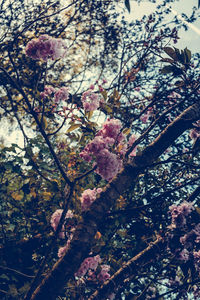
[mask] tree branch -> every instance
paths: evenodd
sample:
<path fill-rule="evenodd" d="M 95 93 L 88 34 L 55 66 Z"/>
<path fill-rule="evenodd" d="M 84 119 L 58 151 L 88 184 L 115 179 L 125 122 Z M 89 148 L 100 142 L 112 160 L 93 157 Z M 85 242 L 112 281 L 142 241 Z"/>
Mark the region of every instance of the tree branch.
<path fill-rule="evenodd" d="M 150 245 L 126 263 L 112 276 L 106 281 L 104 283 L 101 287 L 92 294 L 88 300 L 100 300 L 107 299 L 107 296 L 112 293 L 113 289 L 116 289 L 122 282 L 125 279 L 130 275 L 134 273 L 134 274 L 138 274 L 137 273 L 138 268 L 140 268 L 141 264 L 153 256 L 159 251 L 160 253 L 160 247 L 158 246 L 162 246 L 164 245 L 164 241 L 159 235 L 156 240 L 153 242 L 149 244 Z"/>
<path fill-rule="evenodd" d="M 187 109 L 171 123 L 166 128 L 158 137 L 137 156 L 132 159 L 129 163 L 125 164 L 124 169 L 112 180 L 112 184 L 108 184 L 92 204 L 91 209 L 83 214 L 83 219 L 78 225 L 73 238 L 69 249 L 62 258 L 59 259 L 53 267 L 51 271 L 34 292 L 31 298 L 31 300 L 55 299 L 69 279 L 72 278 L 82 262 L 88 255 L 94 242 L 94 237 L 99 226 L 102 222 L 102 217 L 113 205 L 119 196 L 119 193 L 122 194 L 132 186 L 134 185 L 140 172 L 148 165 L 157 160 L 160 155 L 187 129 L 191 128 L 193 122 L 194 122 L 200 118 L 200 103 L 198 102 Z M 117 192 L 114 187 L 117 186 Z"/>

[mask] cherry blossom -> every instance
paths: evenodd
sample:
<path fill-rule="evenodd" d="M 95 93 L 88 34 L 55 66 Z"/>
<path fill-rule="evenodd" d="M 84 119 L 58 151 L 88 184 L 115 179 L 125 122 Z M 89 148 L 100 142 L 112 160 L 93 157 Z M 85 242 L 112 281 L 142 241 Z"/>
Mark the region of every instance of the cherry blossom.
<path fill-rule="evenodd" d="M 101 259 L 99 255 L 97 255 L 93 257 L 89 257 L 84 260 L 81 265 L 77 272 L 75 273 L 75 277 L 80 277 L 85 276 L 88 271 L 91 270 L 97 271 L 96 270 L 98 265 L 101 261 Z"/>
<path fill-rule="evenodd" d="M 63 210 L 61 209 L 57 209 L 52 215 L 50 221 L 50 223 L 52 227 L 54 230 L 55 232 L 57 228 L 60 221 L 61 216 L 63 212 Z M 61 238 L 65 238 L 65 229 L 63 224 L 60 234 L 59 232 L 59 237 Z M 71 210 L 68 210 L 66 214 L 65 219 L 72 218 L 73 216 L 73 214 Z"/>
<path fill-rule="evenodd" d="M 102 189 L 100 188 L 96 189 L 95 187 L 93 190 L 89 189 L 86 190 L 82 193 L 81 198 L 80 197 L 82 211 L 83 211 L 87 210 L 90 206 L 95 200 L 98 193 L 101 193 Z"/>
<path fill-rule="evenodd" d="M 66 46 L 63 41 L 64 40 L 60 39 L 53 38 L 47 35 L 41 35 L 38 39 L 34 39 L 30 41 L 27 45 L 25 49 L 26 55 L 32 58 L 33 59 L 38 60 L 43 59 L 41 60 L 47 61 L 48 59 L 55 60 L 60 58 L 64 56 L 66 52 Z"/>
<path fill-rule="evenodd" d="M 93 111 L 97 109 L 97 107 L 98 109 L 100 104 L 100 100 L 102 101 L 101 97 L 96 93 L 93 91 L 93 87 L 92 85 L 92 89 L 90 89 L 86 91 L 82 94 L 81 100 L 84 108 L 87 111 Z"/>
<path fill-rule="evenodd" d="M 96 173 L 100 175 L 101 175 L 101 177 L 108 181 L 109 181 L 114 177 L 116 176 L 118 172 L 122 169 L 123 163 L 122 165 L 122 160 L 115 154 L 106 149 L 104 149 L 100 151 L 97 157 L 97 166 Z"/>

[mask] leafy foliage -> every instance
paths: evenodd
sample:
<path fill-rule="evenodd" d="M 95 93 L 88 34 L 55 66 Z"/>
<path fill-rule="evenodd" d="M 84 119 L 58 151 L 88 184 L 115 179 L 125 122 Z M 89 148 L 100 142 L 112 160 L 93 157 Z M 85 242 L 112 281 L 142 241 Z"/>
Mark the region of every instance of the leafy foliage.
<path fill-rule="evenodd" d="M 58 249 L 72 247 L 77 258 L 76 263 L 71 259 L 71 269 L 77 271 L 83 261 L 88 255 L 92 257 L 101 256 L 101 261 L 92 274 L 92 267 L 80 279 L 72 274 L 65 281 L 54 277 L 55 287 L 61 287 L 57 293 L 54 286 L 44 296 L 49 299 L 58 296 L 63 299 L 88 299 L 107 284 L 99 279 L 103 269 L 110 267 L 110 274 L 114 276 L 123 272 L 122 266 L 134 259 L 142 258 L 135 272 L 130 269 L 125 277 L 121 276 L 114 291 L 108 286 L 108 297 L 113 291 L 117 299 L 150 299 L 183 297 L 199 291 L 199 275 L 194 263 L 182 262 L 178 257 L 180 245 L 180 230 L 176 232 L 170 245 L 171 223 L 169 208 L 172 204 L 180 205 L 184 200 L 193 202 L 195 208 L 188 226 L 191 231 L 199 222 L 199 110 L 194 108 L 199 102 L 199 55 L 193 53 L 187 48 L 180 50 L 174 46 L 178 39 L 178 26 L 162 24 L 166 13 L 165 0 L 153 14 L 128 24 L 123 17 L 124 10 L 118 13 L 121 1 L 44 1 L 37 3 L 18 0 L 7 5 L 6 1 L 2 1 L 0 20 L 1 28 L 0 73 L 0 111 L 2 119 L 7 121 L 11 130 L 17 127 L 23 137 L 23 143 L 7 145 L 2 141 L 0 151 L 0 228 L 1 235 L 0 294 L 2 299 L 37 299 L 36 287 L 43 285 L 59 264 L 54 265 L 58 258 Z M 65 41 L 67 46 L 67 55 L 61 60 L 35 60 L 28 56 L 25 49 L 28 43 L 44 34 Z M 113 158 L 113 164 L 121 162 L 128 174 L 122 172 L 108 183 L 99 171 L 101 148 Z M 81 208 L 81 197 L 84 191 L 102 187 L 103 191 L 91 199 L 91 208 L 83 212 Z M 84 109 L 83 94 L 90 90 L 90 101 L 98 99 L 99 106 L 95 110 Z M 64 211 L 56 228 L 52 228 L 51 215 L 58 209 Z M 158 235 L 164 241 L 154 256 L 143 258 L 157 243 Z M 180 125 L 175 126 L 180 114 L 188 110 L 192 115 Z M 69 95 L 64 100 L 55 96 L 62 87 L 69 88 Z M 176 127 L 171 136 L 167 136 L 167 128 Z M 73 218 L 64 218 L 68 210 L 73 211 Z M 170 141 L 166 139 L 161 146 L 157 141 L 166 135 Z M 130 1 L 122 1 L 126 8 L 130 13 Z M 92 145 L 100 148 L 90 148 L 93 140 L 99 142 Z M 80 153 L 91 155 L 84 160 Z M 132 175 L 132 181 L 127 189 L 127 183 Z M 52 91 L 43 94 L 50 86 Z M 84 234 L 77 239 L 82 229 Z M 147 151 L 152 146 L 155 151 Z M 108 161 L 104 164 L 104 170 L 108 165 Z M 105 201 L 102 208 L 99 203 Z M 89 240 L 83 235 L 88 234 Z M 144 153 L 150 153 L 147 158 Z"/>

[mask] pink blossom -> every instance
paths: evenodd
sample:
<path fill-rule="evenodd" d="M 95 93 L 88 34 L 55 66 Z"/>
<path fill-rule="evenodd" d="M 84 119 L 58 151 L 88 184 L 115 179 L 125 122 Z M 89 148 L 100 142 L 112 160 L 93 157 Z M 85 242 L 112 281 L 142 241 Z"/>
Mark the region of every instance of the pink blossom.
<path fill-rule="evenodd" d="M 195 242 L 198 243 L 200 243 L 200 223 L 198 223 L 195 227 L 193 231 L 196 236 Z"/>
<path fill-rule="evenodd" d="M 100 136 L 96 136 L 86 147 L 85 149 L 90 153 L 94 154 L 92 155 L 97 155 L 99 151 L 100 151 L 107 147 L 108 143 L 106 143 L 106 141 Z M 113 142 L 109 144 L 111 144 L 115 141 L 113 140 L 111 141 Z"/>
<path fill-rule="evenodd" d="M 183 203 L 177 206 L 178 205 L 173 205 L 169 207 L 170 213 L 171 213 L 172 221 L 172 227 L 180 227 L 185 225 L 186 223 L 186 218 L 194 209 L 193 203 L 191 203 L 184 201 Z"/>
<path fill-rule="evenodd" d="M 100 84 L 99 86 L 99 91 L 102 92 L 104 91 L 104 89 Z"/>
<path fill-rule="evenodd" d="M 109 181 L 114 177 L 115 177 L 122 167 L 122 162 L 116 154 L 112 153 L 108 150 L 106 149 L 104 149 L 100 151 L 97 157 L 97 166 L 96 173 L 102 176 L 105 180 Z"/>
<path fill-rule="evenodd" d="M 47 35 L 43 35 L 38 38 L 39 39 L 34 39 L 29 42 L 26 47 L 25 52 L 26 50 L 26 55 L 36 60 L 39 59 L 46 61 L 49 59 L 55 60 L 56 59 L 63 57 L 66 52 L 66 46 L 65 46 L 63 41 L 60 39 L 53 38 Z"/>
<path fill-rule="evenodd" d="M 91 84 L 89 88 L 90 90 L 94 90 L 95 87 L 94 84 Z"/>
<path fill-rule="evenodd" d="M 95 187 L 93 190 L 89 189 L 86 190 L 82 193 L 81 198 L 80 197 L 82 211 L 83 211 L 87 210 L 96 199 L 97 194 L 101 192 L 103 190 L 100 188 L 96 189 Z"/>
<path fill-rule="evenodd" d="M 94 271 L 90 270 L 88 272 L 88 277 L 89 275 L 88 280 L 95 281 L 96 279 L 96 275 Z"/>
<path fill-rule="evenodd" d="M 61 209 L 57 209 L 52 215 L 50 221 L 50 223 L 52 227 L 54 230 L 55 232 L 57 228 L 60 221 L 61 216 L 63 212 L 63 210 Z M 66 214 L 65 219 L 70 218 L 74 217 L 73 216 L 73 214 L 71 210 L 68 210 Z M 59 237 L 62 238 L 66 237 L 65 236 L 65 232 L 64 234 L 65 229 L 63 224 L 60 234 L 59 232 Z"/>
<path fill-rule="evenodd" d="M 78 270 L 74 275 L 77 277 L 81 277 L 85 275 L 87 273 L 88 269 L 86 265 L 82 263 L 79 269 Z"/>
<path fill-rule="evenodd" d="M 194 259 L 195 263 L 196 270 L 199 272 L 200 270 L 200 250 L 198 251 L 194 251 L 193 254 Z"/>
<path fill-rule="evenodd" d="M 100 96 L 98 94 L 94 93 L 92 89 L 88 89 L 90 90 L 85 91 L 82 95 L 81 99 L 83 106 L 86 111 L 92 111 L 96 110 L 99 106 L 100 100 Z"/>
<path fill-rule="evenodd" d="M 57 92 L 56 90 L 55 97 L 55 102 L 57 103 L 61 101 L 61 100 L 66 101 L 68 100 L 69 96 L 69 89 L 66 87 L 61 87 Z"/>
<path fill-rule="evenodd" d="M 99 255 L 97 255 L 93 257 L 89 257 L 84 260 L 81 265 L 77 272 L 75 274 L 76 277 L 81 277 L 85 275 L 86 275 L 86 273 L 90 270 L 96 271 L 98 265 L 101 261 L 101 259 Z"/>
<path fill-rule="evenodd" d="M 128 144 L 130 148 L 136 140 L 137 138 L 138 137 L 134 134 L 133 133 L 129 139 Z M 136 156 L 137 146 L 136 146 L 129 155 L 130 157 L 135 156 Z"/>
<path fill-rule="evenodd" d="M 67 101 L 69 96 L 69 89 L 67 87 L 63 87 L 57 90 L 51 86 L 45 86 L 44 89 L 44 91 L 40 93 L 42 99 L 49 97 L 47 96 L 51 96 L 54 102 L 57 103 L 58 103 L 63 100 L 63 101 Z M 62 109 L 65 109 L 66 111 L 67 107 L 66 107 Z"/>
<path fill-rule="evenodd" d="M 194 129 L 190 130 L 190 132 L 189 136 L 192 140 L 196 141 L 197 138 L 200 137 L 200 131 L 197 130 L 197 129 Z"/>
<path fill-rule="evenodd" d="M 134 88 L 135 91 L 139 92 L 140 91 L 140 87 L 138 87 Z"/>
<path fill-rule="evenodd" d="M 92 160 L 92 156 L 97 156 L 101 150 L 106 149 L 113 145 L 115 141 L 114 139 L 108 137 L 104 138 L 101 136 L 96 136 L 84 149 L 80 154 L 81 157 L 85 160 L 89 162 Z"/>
<path fill-rule="evenodd" d="M 121 170 L 122 166 L 122 160 L 115 154 L 110 151 L 110 146 L 115 144 L 122 147 L 120 154 L 123 154 L 127 148 L 123 142 L 125 139 L 124 133 L 120 132 L 122 125 L 120 121 L 115 119 L 111 119 L 106 121 L 103 125 L 103 128 L 98 132 L 96 136 L 84 149 L 80 154 L 83 159 L 89 162 L 93 159 L 97 160 L 96 161 L 97 165 L 96 173 L 100 175 L 105 179 L 109 181 Z"/>
<path fill-rule="evenodd" d="M 110 266 L 108 265 L 102 265 L 101 267 L 101 271 L 98 275 L 99 282 L 100 281 L 102 281 L 103 282 L 109 279 L 110 278 L 110 274 L 108 273 L 110 269 Z"/>
<path fill-rule="evenodd" d="M 185 262 L 188 261 L 189 257 L 189 251 L 187 249 L 183 249 L 180 253 L 179 255 L 179 259 Z"/>
<path fill-rule="evenodd" d="M 110 270 L 110 265 L 109 265 L 103 264 L 105 265 L 101 265 L 101 270 L 105 272 L 109 272 Z"/>
<path fill-rule="evenodd" d="M 51 86 L 45 86 L 44 89 L 44 91 L 40 93 L 41 98 L 43 98 L 43 99 L 48 97 L 49 96 L 55 95 L 53 94 L 57 91 Z"/>
<path fill-rule="evenodd" d="M 92 160 L 92 156 L 87 152 L 88 151 L 84 149 L 80 154 L 80 157 L 86 161 L 89 162 Z"/>
<path fill-rule="evenodd" d="M 62 209 L 58 209 L 52 214 L 50 222 L 52 227 L 54 230 L 55 232 L 60 221 L 61 216 L 63 211 Z"/>
<path fill-rule="evenodd" d="M 71 234 L 67 241 L 67 242 L 64 247 L 60 247 L 58 251 L 58 256 L 59 258 L 62 257 L 69 248 L 71 240 L 72 240 L 73 235 Z"/>
<path fill-rule="evenodd" d="M 193 253 L 193 255 L 195 259 L 196 260 L 200 262 L 200 251 L 196 252 L 195 250 Z"/>
<path fill-rule="evenodd" d="M 148 112 L 147 113 L 141 116 L 140 119 L 142 122 L 142 123 L 146 124 L 149 119 L 150 115 Z"/>
<path fill-rule="evenodd" d="M 122 133 L 120 136 L 120 131 L 122 127 L 122 125 L 120 121 L 116 119 L 109 119 L 103 124 L 103 128 L 98 132 L 98 135 L 100 135 L 105 138 L 108 137 L 113 138 L 115 140 L 117 139 L 118 142 L 121 142 L 125 137 Z"/>
<path fill-rule="evenodd" d="M 95 256 L 90 258 L 89 264 L 89 268 L 95 271 L 96 270 L 98 265 L 101 261 L 101 260 L 99 255 L 97 255 Z"/>

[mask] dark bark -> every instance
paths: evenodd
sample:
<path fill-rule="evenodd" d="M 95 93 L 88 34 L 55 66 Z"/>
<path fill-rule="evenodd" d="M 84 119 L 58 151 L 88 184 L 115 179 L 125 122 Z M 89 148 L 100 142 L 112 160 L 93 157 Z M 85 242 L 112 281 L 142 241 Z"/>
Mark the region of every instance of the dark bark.
<path fill-rule="evenodd" d="M 94 241 L 94 237 L 98 228 L 101 223 L 103 215 L 110 210 L 110 209 L 119 196 L 135 184 L 138 176 L 143 170 L 157 160 L 160 155 L 187 129 L 191 128 L 193 122 L 200 119 L 200 103 L 196 103 L 187 109 L 171 123 L 166 128 L 152 143 L 143 150 L 141 154 L 137 156 L 130 162 L 125 165 L 123 170 L 107 185 L 103 191 L 92 205 L 90 211 L 83 214 L 83 219 L 78 226 L 71 244 L 70 248 L 63 257 L 59 259 L 50 272 L 33 293 L 31 300 L 55 299 L 69 279 L 73 277 L 74 274 L 78 269 L 84 258 L 88 256 L 92 245 Z"/>
<path fill-rule="evenodd" d="M 110 279 L 105 282 L 98 290 L 93 293 L 88 300 L 100 300 L 107 299 L 107 296 L 113 292 L 116 288 L 116 287 L 120 286 L 125 279 L 130 275 L 135 274 L 133 275 L 137 275 L 138 271 L 142 264 L 151 259 L 156 255 L 166 246 L 164 241 L 159 235 L 156 240 L 148 245 L 148 247 L 146 248 L 122 266 L 115 274 L 110 277 Z"/>
<path fill-rule="evenodd" d="M 158 236 L 156 240 L 153 242 L 149 244 L 149 246 L 142 251 L 123 265 L 117 272 L 110 277 L 107 281 L 103 283 L 101 287 L 92 294 L 88 300 L 96 300 L 101 299 L 99 300 L 107 299 L 107 295 L 108 297 L 116 288 L 117 287 L 121 285 L 122 286 L 125 279 L 130 275 L 136 276 L 142 264 L 146 263 L 158 254 L 159 254 L 164 250 L 167 245 L 167 243 L 165 239 L 165 237 Z M 199 196 L 200 192 L 200 187 L 197 187 L 194 191 L 187 199 L 188 203 L 193 201 Z"/>

